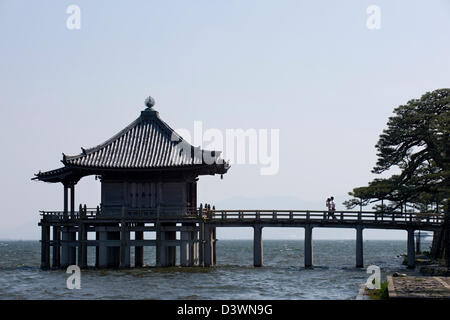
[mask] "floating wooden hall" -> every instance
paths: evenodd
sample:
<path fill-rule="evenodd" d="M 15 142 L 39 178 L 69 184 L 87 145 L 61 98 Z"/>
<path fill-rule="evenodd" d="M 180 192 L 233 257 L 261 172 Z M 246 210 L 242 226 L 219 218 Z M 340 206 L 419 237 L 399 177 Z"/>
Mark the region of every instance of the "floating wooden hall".
<path fill-rule="evenodd" d="M 43 269 L 65 267 L 76 264 L 83 268 L 88 267 L 87 246 L 94 246 L 96 251 L 95 266 L 99 268 L 118 267 L 143 266 L 144 246 L 156 246 L 156 266 L 176 266 L 177 247 L 180 253 L 180 266 L 213 265 L 215 258 L 215 227 L 204 227 L 201 221 L 197 207 L 197 183 L 199 175 L 224 175 L 230 166 L 220 158 L 221 152 L 203 150 L 188 143 L 160 118 L 159 113 L 154 110 L 154 100 L 150 97 L 145 100 L 146 107 L 137 119 L 114 136 L 98 146 L 88 149 L 82 149 L 81 153 L 73 156 L 63 155 L 63 167 L 53 170 L 36 174 L 32 179 L 52 183 L 61 183 L 63 187 L 63 210 L 56 212 L 41 211 L 42 217 L 39 224 L 42 229 L 42 240 L 41 265 Z M 75 186 L 82 177 L 96 175 L 101 181 L 101 202 L 97 208 L 90 209 L 80 206 L 75 210 Z M 154 240 L 144 239 L 144 233 L 155 233 Z M 134 265 L 130 260 L 132 247 L 134 247 Z M 95 240 L 88 239 L 88 234 L 95 234 Z M 134 233 L 134 239 L 130 236 Z"/>

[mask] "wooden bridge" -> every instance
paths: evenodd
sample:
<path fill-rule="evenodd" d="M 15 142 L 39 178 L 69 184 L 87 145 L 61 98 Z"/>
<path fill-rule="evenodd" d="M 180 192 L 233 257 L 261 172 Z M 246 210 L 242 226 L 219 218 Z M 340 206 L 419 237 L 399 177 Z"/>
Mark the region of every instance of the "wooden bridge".
<path fill-rule="evenodd" d="M 313 228 L 356 228 L 356 267 L 363 267 L 363 229 L 388 229 L 407 230 L 407 235 L 408 268 L 415 268 L 415 253 L 414 230 L 437 231 L 444 221 L 443 215 L 430 213 L 417 213 L 358 211 L 337 211 L 333 212 L 309 210 L 232 210 L 186 209 L 186 215 L 171 215 L 158 209 L 148 210 L 128 210 L 123 207 L 120 215 L 113 216 L 102 213 L 100 209 L 88 209 L 80 206 L 80 210 L 71 212 L 53 211 L 41 211 L 42 218 L 39 224 L 42 228 L 42 251 L 41 268 L 50 268 L 50 259 L 54 268 L 66 267 L 71 264 L 76 264 L 83 268 L 87 267 L 87 246 L 96 246 L 96 267 L 130 267 L 130 246 L 135 248 L 135 267 L 143 266 L 143 246 L 156 246 L 156 266 L 176 265 L 176 247 L 180 249 L 180 266 L 211 266 L 216 264 L 216 251 L 215 244 L 217 227 L 252 227 L 254 231 L 254 266 L 258 267 L 263 265 L 263 252 L 262 229 L 268 227 L 297 227 L 305 229 L 304 254 L 304 264 L 306 268 L 313 267 L 313 241 L 312 234 Z M 144 239 L 144 232 L 155 232 L 155 240 Z M 88 232 L 95 233 L 95 240 L 88 239 Z M 134 240 L 130 235 L 134 232 Z M 50 232 L 53 227 L 52 238 Z M 110 261 L 117 261 L 116 265 Z"/>

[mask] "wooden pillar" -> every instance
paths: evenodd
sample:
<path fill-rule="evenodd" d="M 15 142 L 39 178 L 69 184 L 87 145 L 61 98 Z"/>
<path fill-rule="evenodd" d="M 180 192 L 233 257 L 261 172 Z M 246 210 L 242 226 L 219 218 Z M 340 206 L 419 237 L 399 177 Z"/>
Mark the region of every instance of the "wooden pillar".
<path fill-rule="evenodd" d="M 70 247 L 68 244 L 63 242 L 62 244 L 61 242 L 61 257 L 60 266 L 62 267 L 66 267 L 72 264 L 74 264 L 71 258 L 73 254 L 71 254 Z M 67 183 L 63 183 L 64 193 L 64 215 L 66 219 L 68 216 L 68 185 Z M 62 231 L 61 238 L 64 241 L 70 241 L 71 238 L 70 235 L 67 231 L 67 227 L 62 227 Z"/>
<path fill-rule="evenodd" d="M 68 213 L 68 188 L 67 184 L 63 184 L 64 190 L 64 213 L 66 217 Z"/>
<path fill-rule="evenodd" d="M 75 212 L 75 185 L 73 182 L 70 186 L 70 209 L 71 217 L 73 217 Z"/>
<path fill-rule="evenodd" d="M 197 256 L 195 252 L 196 248 L 196 223 L 184 223 L 183 226 L 185 228 L 181 233 L 180 257 L 180 266 L 194 266 L 196 263 Z"/>
<path fill-rule="evenodd" d="M 304 262 L 305 268 L 312 268 L 313 266 L 313 244 L 312 235 L 313 227 L 309 224 L 305 226 L 305 230 L 304 249 Z"/>
<path fill-rule="evenodd" d="M 117 246 L 108 246 L 107 248 L 108 258 L 108 267 L 110 267 L 115 268 L 120 267 L 120 250 L 121 246 L 120 244 Z M 108 231 L 107 234 L 107 240 L 110 241 L 112 240 L 120 243 L 121 237 L 121 232 L 119 231 Z"/>
<path fill-rule="evenodd" d="M 50 226 L 45 224 L 42 224 L 41 229 L 41 269 L 45 270 L 50 268 Z"/>
<path fill-rule="evenodd" d="M 61 252 L 61 267 L 65 268 L 70 265 L 76 265 L 76 243 L 75 245 L 76 238 L 76 234 L 74 228 L 66 226 L 67 227 L 62 227 L 62 231 Z"/>
<path fill-rule="evenodd" d="M 61 252 L 60 245 L 61 235 L 59 226 L 53 226 L 53 246 L 52 267 L 55 268 L 60 268 L 60 256 Z"/>
<path fill-rule="evenodd" d="M 204 266 L 207 267 L 213 265 L 213 257 L 212 236 L 212 229 L 209 225 L 205 225 L 204 230 Z"/>
<path fill-rule="evenodd" d="M 199 265 L 199 245 L 198 240 L 199 238 L 197 229 L 191 232 L 191 241 L 192 241 L 190 245 L 191 250 L 190 253 L 190 258 L 191 266 Z M 193 224 L 193 227 L 197 228 L 197 224 Z"/>
<path fill-rule="evenodd" d="M 415 267 L 415 253 L 414 234 L 414 229 L 408 229 L 407 232 L 408 232 L 407 241 L 407 267 L 410 269 L 414 269 Z"/>
<path fill-rule="evenodd" d="M 199 248 L 198 252 L 199 256 L 199 262 L 198 262 L 201 267 L 205 266 L 205 258 L 204 260 L 205 252 L 205 226 L 204 222 L 200 222 L 199 227 L 200 227 L 199 234 Z"/>
<path fill-rule="evenodd" d="M 86 227 L 83 223 L 79 223 L 78 228 L 78 266 L 81 268 L 86 268 L 87 266 L 87 242 L 86 244 L 87 238 L 87 234 Z"/>
<path fill-rule="evenodd" d="M 121 242 L 120 249 L 120 267 L 123 268 L 129 268 L 130 266 L 130 232 L 129 232 L 127 223 L 123 222 L 122 221 L 120 230 L 121 230 L 120 238 Z"/>
<path fill-rule="evenodd" d="M 174 223 L 161 223 L 160 229 L 158 233 L 159 233 L 159 239 L 157 242 L 158 246 L 157 247 L 157 252 L 159 252 L 159 262 L 158 266 L 172 266 L 176 265 L 176 247 L 168 242 L 172 240 L 176 240 L 176 231 L 168 231 L 166 227 L 174 226 Z"/>
<path fill-rule="evenodd" d="M 99 266 L 99 259 L 100 249 L 99 251 L 100 245 L 98 243 L 99 239 L 100 241 L 99 233 L 96 227 L 95 231 L 97 232 L 95 232 L 97 244 L 95 247 L 95 267 L 98 268 Z"/>
<path fill-rule="evenodd" d="M 357 226 L 356 231 L 356 268 L 363 268 L 364 265 L 363 260 L 363 227 L 361 226 Z"/>
<path fill-rule="evenodd" d="M 96 227 L 96 232 L 98 232 L 99 243 L 98 244 L 98 260 L 96 264 L 100 268 L 115 268 L 120 267 L 121 249 L 121 231 L 109 231 L 113 227 L 118 227 L 118 224 L 112 224 L 110 225 L 105 225 Z M 114 243 L 119 243 L 118 245 Z"/>
<path fill-rule="evenodd" d="M 180 265 L 183 266 L 190 266 L 191 264 L 191 258 L 190 260 L 191 254 L 191 248 L 190 246 L 191 234 L 190 230 L 184 230 L 182 229 L 180 237 L 181 242 L 180 247 Z M 183 224 L 183 228 L 188 229 L 191 225 L 189 224 Z"/>
<path fill-rule="evenodd" d="M 257 267 L 261 267 L 263 264 L 263 250 L 262 231 L 262 227 L 258 225 L 253 226 L 254 232 L 254 236 L 253 247 L 254 255 L 253 253 L 254 259 L 254 266 Z"/>
<path fill-rule="evenodd" d="M 143 267 L 144 263 L 144 247 L 142 246 L 135 246 L 135 267 Z M 135 231 L 135 240 L 143 240 L 144 238 L 144 232 L 142 231 Z M 137 223 L 137 226 L 140 227 L 144 227 L 144 223 Z"/>
<path fill-rule="evenodd" d="M 96 265 L 99 268 L 107 268 L 108 266 L 108 251 L 105 242 L 108 239 L 106 227 L 102 226 L 98 226 L 100 227 L 96 227 L 96 236 L 98 241 L 99 241 L 97 246 L 98 254 Z"/>
<path fill-rule="evenodd" d="M 168 245 L 165 246 L 166 250 L 167 260 L 166 259 L 167 264 L 165 265 L 170 266 L 175 266 L 176 264 L 176 252 L 177 246 L 172 244 Z M 170 240 L 168 241 L 175 240 L 176 240 L 176 231 L 165 231 L 164 233 L 164 237 L 165 241 Z M 176 226 L 176 223 L 167 223 L 167 226 L 173 227 Z"/>
<path fill-rule="evenodd" d="M 213 231 L 212 229 L 213 235 L 212 245 L 213 247 L 213 265 L 216 265 L 217 263 L 216 245 L 217 242 L 216 227 L 213 227 Z"/>
<path fill-rule="evenodd" d="M 156 224 L 155 222 L 156 230 L 156 266 L 160 267 L 161 266 L 162 266 L 164 261 L 162 259 L 166 258 L 163 252 L 164 251 L 162 247 L 163 245 L 161 227 L 161 225 L 158 221 Z"/>
<path fill-rule="evenodd" d="M 70 251 L 69 249 L 70 247 L 68 242 L 70 238 L 69 236 L 68 227 L 62 227 L 61 240 L 61 267 L 64 268 L 72 264 L 69 262 L 70 258 Z"/>

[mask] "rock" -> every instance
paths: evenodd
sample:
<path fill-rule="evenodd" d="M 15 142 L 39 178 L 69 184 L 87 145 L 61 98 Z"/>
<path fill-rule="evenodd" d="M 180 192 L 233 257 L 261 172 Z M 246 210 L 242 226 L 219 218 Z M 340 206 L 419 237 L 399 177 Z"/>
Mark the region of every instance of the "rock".
<path fill-rule="evenodd" d="M 423 266 L 419 269 L 420 273 L 424 275 L 435 276 L 449 276 L 449 273 L 446 267 L 438 265 L 434 264 L 436 265 L 431 265 Z"/>

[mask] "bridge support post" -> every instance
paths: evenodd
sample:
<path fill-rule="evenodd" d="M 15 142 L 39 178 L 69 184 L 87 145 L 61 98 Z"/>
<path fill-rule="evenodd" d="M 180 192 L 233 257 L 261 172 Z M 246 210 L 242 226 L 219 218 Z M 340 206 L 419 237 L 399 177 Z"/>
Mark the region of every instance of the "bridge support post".
<path fill-rule="evenodd" d="M 97 245 L 95 247 L 95 267 L 98 268 L 99 268 L 99 246 L 98 242 L 100 238 L 99 237 L 99 232 L 97 231 L 97 227 L 94 228 L 95 232 L 95 240 L 97 241 Z"/>
<path fill-rule="evenodd" d="M 104 242 L 104 241 L 108 240 L 107 235 L 106 227 L 102 226 L 98 226 L 100 227 L 96 227 L 96 239 L 99 241 L 97 246 L 98 250 L 98 255 L 96 263 L 97 268 L 104 268 L 108 267 L 108 256 L 107 247 Z"/>
<path fill-rule="evenodd" d="M 212 228 L 208 225 L 204 225 L 204 258 L 204 266 L 207 267 L 213 265 L 213 232 Z"/>
<path fill-rule="evenodd" d="M 48 225 L 42 224 L 41 235 L 41 269 L 45 270 L 50 268 L 50 226 Z"/>
<path fill-rule="evenodd" d="M 76 248 L 74 245 L 76 238 L 76 234 L 73 230 L 73 227 L 62 227 L 62 238 L 61 261 L 61 267 L 65 268 L 69 266 L 70 265 L 75 265 L 76 263 Z"/>
<path fill-rule="evenodd" d="M 86 226 L 82 223 L 80 223 L 78 227 L 78 266 L 81 268 L 86 268 L 87 266 L 87 245 L 86 243 L 87 239 L 87 235 Z"/>
<path fill-rule="evenodd" d="M 364 264 L 363 259 L 363 227 L 361 226 L 357 226 L 356 231 L 356 268 L 363 268 Z"/>
<path fill-rule="evenodd" d="M 159 235 L 160 235 L 159 248 L 159 266 L 161 267 L 165 267 L 169 265 L 168 260 L 168 251 L 166 243 L 167 237 L 166 238 L 167 234 L 164 230 L 165 229 L 162 223 L 161 225 Z"/>
<path fill-rule="evenodd" d="M 310 225 L 306 225 L 305 228 L 304 250 L 304 260 L 305 268 L 312 268 L 313 266 L 313 244 L 312 235 L 313 227 Z"/>
<path fill-rule="evenodd" d="M 176 223 L 156 223 L 156 230 L 156 265 L 159 267 L 176 266 L 176 249 L 177 245 L 169 242 L 176 241 L 176 231 L 170 231 L 169 228 L 176 226 Z"/>
<path fill-rule="evenodd" d="M 161 223 L 159 229 L 157 232 L 157 253 L 160 255 L 157 255 L 157 266 L 163 267 L 172 266 L 176 266 L 176 246 L 167 242 L 171 240 L 176 240 L 176 231 L 168 231 L 166 227 L 171 227 L 176 225 L 173 223 Z"/>
<path fill-rule="evenodd" d="M 155 222 L 156 232 L 156 265 L 157 267 L 161 267 L 162 265 L 162 258 L 163 253 L 162 246 L 162 240 L 161 223 L 157 222 L 156 224 Z"/>
<path fill-rule="evenodd" d="M 212 228 L 213 238 L 212 243 L 213 255 L 212 264 L 215 265 L 217 264 L 216 247 L 217 238 L 216 231 L 216 227 L 214 227 Z"/>
<path fill-rule="evenodd" d="M 197 228 L 195 223 L 184 223 L 183 226 L 188 230 L 181 231 L 180 260 L 180 266 L 193 266 L 198 264 L 198 243 L 196 242 L 198 238 L 197 232 Z"/>
<path fill-rule="evenodd" d="M 120 249 L 120 267 L 123 268 L 129 268 L 130 266 L 130 234 L 127 223 L 123 222 L 121 222 L 120 232 L 121 232 L 120 238 L 121 242 Z"/>
<path fill-rule="evenodd" d="M 135 257 L 134 266 L 137 267 L 143 267 L 144 263 L 144 247 L 142 246 L 135 246 Z M 142 231 L 135 231 L 135 240 L 144 240 L 144 232 Z M 139 227 L 144 227 L 144 223 L 137 223 L 136 226 Z"/>
<path fill-rule="evenodd" d="M 112 240 L 120 242 L 120 237 L 121 233 L 114 231 L 108 231 L 108 228 L 113 226 L 99 226 L 95 228 L 98 233 L 98 260 L 95 264 L 100 268 L 111 268 L 119 267 L 120 263 L 120 246 L 107 246 L 106 243 Z"/>
<path fill-rule="evenodd" d="M 263 250 L 262 231 L 262 227 L 258 225 L 253 226 L 254 232 L 254 239 L 253 243 L 254 257 L 254 266 L 257 267 L 262 267 L 263 263 Z"/>
<path fill-rule="evenodd" d="M 199 245 L 198 241 L 199 237 L 198 235 L 198 231 L 196 230 L 191 233 L 191 238 L 190 236 L 191 241 L 190 246 L 190 265 L 192 266 L 199 265 Z M 196 228 L 197 228 L 197 226 L 194 222 L 193 227 Z"/>
<path fill-rule="evenodd" d="M 60 242 L 61 238 L 60 233 L 60 227 L 58 226 L 53 226 L 53 248 L 52 267 L 55 268 L 60 268 Z"/>
<path fill-rule="evenodd" d="M 107 235 L 107 240 L 114 240 L 120 243 L 119 244 L 118 246 L 108 247 L 110 246 L 107 247 L 108 259 L 108 267 L 110 267 L 115 268 L 120 267 L 120 262 L 121 236 L 121 232 L 119 231 L 115 231 L 109 232 L 108 230 Z M 117 224 L 116 227 L 118 226 Z"/>
<path fill-rule="evenodd" d="M 414 229 L 408 229 L 407 232 L 408 232 L 407 249 L 407 267 L 410 269 L 414 269 L 415 267 L 415 253 L 414 234 Z"/>
<path fill-rule="evenodd" d="M 191 262 L 190 255 L 191 257 L 191 248 L 190 241 L 191 233 L 190 231 L 182 230 L 180 233 L 180 238 L 181 242 L 180 247 L 180 266 L 190 266 Z M 186 228 L 190 226 L 189 224 L 183 224 L 183 227 Z"/>
<path fill-rule="evenodd" d="M 205 245 L 205 226 L 204 222 L 200 222 L 199 225 L 199 249 L 198 262 L 199 266 L 200 266 L 204 267 L 204 263 Z"/>
<path fill-rule="evenodd" d="M 166 245 L 167 259 L 167 265 L 170 266 L 175 266 L 176 264 L 176 255 L 177 245 L 173 245 L 167 246 Z M 176 231 L 166 231 L 165 234 L 165 240 L 176 240 Z M 176 223 L 172 223 L 169 225 L 173 226 L 176 226 Z"/>

